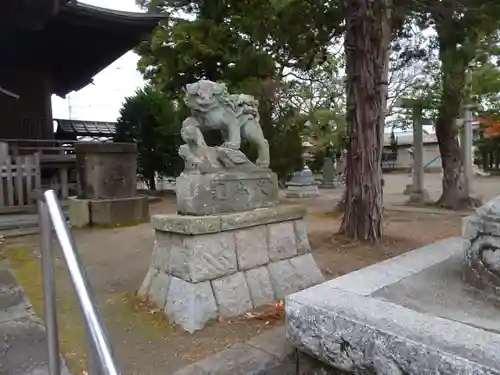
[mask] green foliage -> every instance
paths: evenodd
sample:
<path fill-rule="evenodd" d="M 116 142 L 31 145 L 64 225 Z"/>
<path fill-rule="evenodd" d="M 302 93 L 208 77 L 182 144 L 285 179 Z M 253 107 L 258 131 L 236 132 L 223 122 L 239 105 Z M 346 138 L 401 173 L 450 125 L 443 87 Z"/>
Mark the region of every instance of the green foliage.
<path fill-rule="evenodd" d="M 284 83 L 285 71 L 297 71 L 309 69 L 328 60 L 327 48 L 331 40 L 342 31 L 342 15 L 339 9 L 339 1 L 321 0 L 313 3 L 300 0 L 252 0 L 248 1 L 234 0 L 139 0 L 139 4 L 151 12 L 161 12 L 169 14 L 170 18 L 155 30 L 150 40 L 140 45 L 137 50 L 140 56 L 139 69 L 143 74 L 157 89 L 180 98 L 185 85 L 203 78 L 226 83 L 231 92 L 244 92 L 255 96 L 261 105 L 259 109 L 263 131 L 270 145 L 271 166 L 281 178 L 301 166 L 302 153 L 301 136 L 305 116 L 296 108 L 291 107 L 289 102 L 281 101 L 283 92 L 290 88 Z M 252 146 L 245 141 L 242 146 L 251 158 L 256 153 Z M 207 140 L 210 144 L 213 137 L 209 135 Z M 184 19 L 177 18 L 177 14 L 182 14 Z"/>
<path fill-rule="evenodd" d="M 271 162 L 270 166 L 273 171 L 277 173 L 279 178 L 283 180 L 291 173 L 299 169 L 303 166 L 302 150 L 302 138 L 303 128 L 305 121 L 305 116 L 301 114 L 294 108 L 291 107 L 283 110 L 277 122 L 270 124 L 263 123 L 263 129 L 265 137 L 269 141 L 271 157 Z"/>
<path fill-rule="evenodd" d="M 475 163 L 486 170 L 490 169 L 490 168 L 494 158 L 497 163 L 500 156 L 500 136 L 493 137 L 488 137 L 490 138 L 481 137 L 474 142 L 475 149 L 474 158 Z"/>
<path fill-rule="evenodd" d="M 176 101 L 168 97 L 159 91 L 151 87 L 136 91 L 134 96 L 126 98 L 120 113 L 120 117 L 117 124 L 117 132 L 114 138 L 115 142 L 137 142 L 138 156 L 138 174 L 148 185 L 151 189 L 155 190 L 155 174 L 177 176 L 182 171 L 183 162 L 178 153 L 178 147 L 183 143 L 180 136 L 181 123 L 187 114 L 187 110 Z"/>

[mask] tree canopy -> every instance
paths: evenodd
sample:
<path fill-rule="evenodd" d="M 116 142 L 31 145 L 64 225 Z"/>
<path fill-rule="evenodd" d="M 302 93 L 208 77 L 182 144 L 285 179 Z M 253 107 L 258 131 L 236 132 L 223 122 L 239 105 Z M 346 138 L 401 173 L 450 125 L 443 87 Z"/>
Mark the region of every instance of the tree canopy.
<path fill-rule="evenodd" d="M 358 95 L 358 100 L 373 100 L 384 107 L 382 115 L 372 112 L 380 132 L 377 136 L 380 143 L 386 116 L 406 126 L 411 125 L 411 114 L 397 105 L 401 98 L 416 99 L 422 104 L 426 116 L 434 116 L 444 172 L 442 196 L 439 203 L 448 208 L 458 208 L 467 199 L 460 188 L 461 158 L 456 120 L 460 116 L 464 104 L 474 103 L 490 113 L 499 112 L 500 72 L 498 68 L 500 4 L 497 0 L 386 0 L 378 2 L 373 9 L 362 0 L 247 0 L 138 0 L 139 4 L 150 12 L 165 12 L 169 18 L 154 31 L 152 38 L 139 46 L 137 50 L 141 57 L 139 67 L 144 76 L 158 90 L 179 101 L 184 85 L 202 78 L 225 82 L 230 91 L 251 93 L 259 100 L 262 128 L 271 145 L 272 167 L 283 177 L 301 165 L 301 142 L 305 137 L 312 142 L 318 155 L 324 155 L 329 147 L 340 148 L 350 144 L 367 129 L 362 126 L 354 133 L 354 123 L 360 119 L 352 114 L 353 98 L 346 95 L 371 63 L 353 49 L 369 50 L 368 45 L 349 43 L 347 26 L 354 27 L 370 26 L 377 36 L 382 29 L 388 33 L 390 53 L 384 63 L 386 76 L 380 76 L 378 70 L 371 71 L 371 79 L 380 79 L 376 93 L 385 97 L 376 99 Z M 378 43 L 374 36 L 365 34 L 364 42 Z M 362 60 L 367 63 L 359 70 L 352 68 Z M 380 144 L 372 157 L 377 159 L 381 150 Z M 364 147 L 376 147 L 370 140 Z M 368 195 L 362 200 L 379 199 Z M 387 9 L 383 18 L 379 9 Z M 371 81 L 366 80 L 367 87 L 373 87 Z M 362 23 L 369 19 L 375 24 Z M 245 145 L 251 155 L 251 146 Z"/>

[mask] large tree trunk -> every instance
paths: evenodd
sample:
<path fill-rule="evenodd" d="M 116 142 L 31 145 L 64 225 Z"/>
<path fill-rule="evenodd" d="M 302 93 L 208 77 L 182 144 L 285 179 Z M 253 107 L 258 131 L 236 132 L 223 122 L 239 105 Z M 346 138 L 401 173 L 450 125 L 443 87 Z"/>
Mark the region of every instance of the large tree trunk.
<path fill-rule="evenodd" d="M 454 41 L 447 43 L 446 39 L 440 37 L 440 55 L 442 75 L 442 93 L 438 117 L 436 124 L 436 132 L 443 168 L 442 195 L 437 203 L 443 207 L 451 209 L 459 209 L 467 199 L 464 195 L 461 178 L 462 162 L 462 157 L 458 139 L 458 127 L 455 120 L 460 116 L 461 109 L 463 102 L 463 93 L 465 86 L 465 75 L 466 69 L 458 52 Z"/>
<path fill-rule="evenodd" d="M 378 242 L 382 235 L 382 204 L 381 137 L 383 133 L 380 128 L 385 122 L 385 114 L 387 95 L 387 57 L 390 45 L 390 0 L 344 0 L 346 19 L 346 34 L 345 45 L 347 69 L 347 121 L 350 139 L 348 149 L 346 181 L 346 206 L 340 232 L 354 239 L 367 240 Z"/>

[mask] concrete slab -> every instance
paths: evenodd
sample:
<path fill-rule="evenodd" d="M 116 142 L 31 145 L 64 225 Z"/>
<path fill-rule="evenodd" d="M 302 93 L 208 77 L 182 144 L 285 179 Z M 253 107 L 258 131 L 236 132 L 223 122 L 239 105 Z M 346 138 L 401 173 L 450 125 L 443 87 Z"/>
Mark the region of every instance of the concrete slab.
<path fill-rule="evenodd" d="M 181 369 L 174 373 L 174 375 L 262 375 L 288 374 L 292 375 L 292 373 L 283 371 L 285 367 L 295 370 L 295 366 L 290 366 L 290 357 L 293 356 L 294 350 L 286 341 L 284 327 L 276 327 L 260 335 L 255 337 L 246 343 L 237 344 L 212 356 Z M 293 375 L 297 375 L 294 370 Z"/>
<path fill-rule="evenodd" d="M 461 238 L 451 238 L 425 247 L 292 295 L 286 298 L 287 335 L 292 344 L 303 351 L 338 369 L 355 373 L 400 374 L 500 374 L 500 313 L 494 305 L 462 282 L 460 269 L 463 250 Z"/>
<path fill-rule="evenodd" d="M 463 258 L 460 254 L 411 276 L 381 289 L 372 294 L 373 297 L 397 304 L 425 314 L 437 316 L 496 333 L 500 333 L 500 311 L 498 304 L 489 299 L 482 293 L 478 293 L 476 289 L 462 281 Z"/>

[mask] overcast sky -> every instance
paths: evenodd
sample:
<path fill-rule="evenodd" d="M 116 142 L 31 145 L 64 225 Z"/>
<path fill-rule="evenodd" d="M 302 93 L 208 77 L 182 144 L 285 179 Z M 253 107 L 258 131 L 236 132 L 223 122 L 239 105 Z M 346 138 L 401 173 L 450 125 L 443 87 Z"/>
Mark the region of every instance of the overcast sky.
<path fill-rule="evenodd" d="M 94 77 L 94 84 L 89 85 L 79 91 L 70 93 L 64 100 L 54 95 L 52 99 L 53 109 L 53 118 L 69 119 L 71 111 L 71 119 L 102 121 L 115 121 L 119 114 L 119 110 L 125 97 L 132 95 L 136 89 L 144 84 L 141 74 L 137 70 L 137 66 L 138 56 L 132 52 L 129 52 L 109 66 Z M 135 0 L 83 0 L 82 3 L 86 3 L 106 8 L 128 11 L 141 11 L 135 4 Z"/>

